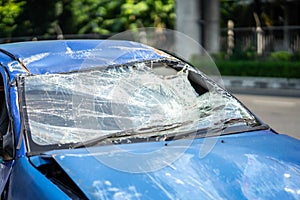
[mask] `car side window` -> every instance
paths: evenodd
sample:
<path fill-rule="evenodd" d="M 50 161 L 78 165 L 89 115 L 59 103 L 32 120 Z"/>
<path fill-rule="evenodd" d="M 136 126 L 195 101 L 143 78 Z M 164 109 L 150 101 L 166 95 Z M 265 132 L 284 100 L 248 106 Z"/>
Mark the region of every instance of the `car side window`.
<path fill-rule="evenodd" d="M 8 117 L 6 105 L 5 99 L 5 95 L 3 85 L 0 85 L 0 133 L 1 135 L 5 135 L 7 131 L 8 127 Z"/>
<path fill-rule="evenodd" d="M 9 130 L 9 119 L 7 107 L 6 105 L 5 94 L 4 86 L 2 77 L 0 77 L 0 153 L 3 160 L 8 160 L 12 159 L 13 155 L 13 143 L 12 134 Z"/>

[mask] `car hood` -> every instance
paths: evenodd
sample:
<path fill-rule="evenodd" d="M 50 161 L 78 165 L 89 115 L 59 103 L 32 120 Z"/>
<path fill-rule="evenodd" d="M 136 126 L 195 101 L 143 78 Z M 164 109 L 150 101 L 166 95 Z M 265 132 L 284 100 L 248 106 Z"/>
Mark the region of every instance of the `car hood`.
<path fill-rule="evenodd" d="M 267 130 L 216 137 L 196 139 L 191 143 L 167 142 L 140 143 L 121 145 L 114 145 L 118 148 L 107 146 L 48 152 L 64 170 L 86 195 L 90 199 L 211 199 L 300 199 L 300 141 L 284 135 L 279 135 Z"/>

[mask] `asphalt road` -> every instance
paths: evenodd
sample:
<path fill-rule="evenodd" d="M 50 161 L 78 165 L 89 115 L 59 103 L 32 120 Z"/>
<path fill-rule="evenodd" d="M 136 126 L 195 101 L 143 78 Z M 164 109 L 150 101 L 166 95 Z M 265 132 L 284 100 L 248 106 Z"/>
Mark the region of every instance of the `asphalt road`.
<path fill-rule="evenodd" d="M 261 119 L 275 130 L 280 133 L 286 134 L 296 138 L 300 139 L 300 97 L 290 97 L 268 96 L 257 95 L 245 94 L 234 94 L 237 98 Z"/>

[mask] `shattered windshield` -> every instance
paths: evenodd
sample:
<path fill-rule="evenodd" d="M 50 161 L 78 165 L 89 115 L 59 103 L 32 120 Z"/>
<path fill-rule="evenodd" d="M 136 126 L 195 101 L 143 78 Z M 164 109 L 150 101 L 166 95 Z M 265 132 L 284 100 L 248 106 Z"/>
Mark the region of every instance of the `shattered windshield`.
<path fill-rule="evenodd" d="M 142 132 L 133 137 L 146 137 L 177 132 L 212 128 L 214 126 L 222 126 L 231 120 L 239 119 L 239 124 L 255 119 L 236 99 L 217 86 L 205 81 L 203 76 L 188 65 L 183 63 L 179 63 L 171 65 L 162 61 L 151 61 L 139 63 L 109 67 L 63 74 L 49 74 L 25 76 L 23 80 L 23 108 L 26 120 L 26 129 L 34 143 L 41 145 L 80 143 L 115 133 L 128 130 L 138 130 Z M 145 136 L 141 130 L 149 130 Z"/>

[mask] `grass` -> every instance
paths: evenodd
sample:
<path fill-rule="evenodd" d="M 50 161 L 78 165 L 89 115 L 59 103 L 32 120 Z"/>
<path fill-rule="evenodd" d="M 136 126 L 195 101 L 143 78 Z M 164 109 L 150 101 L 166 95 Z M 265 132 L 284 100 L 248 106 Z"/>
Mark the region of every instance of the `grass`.
<path fill-rule="evenodd" d="M 244 61 L 238 60 L 233 61 L 223 60 L 217 60 L 216 64 L 219 70 L 222 75 L 241 76 L 250 76 L 269 77 L 273 77 L 294 78 L 300 78 L 300 61 L 258 61 L 242 60 Z"/>

